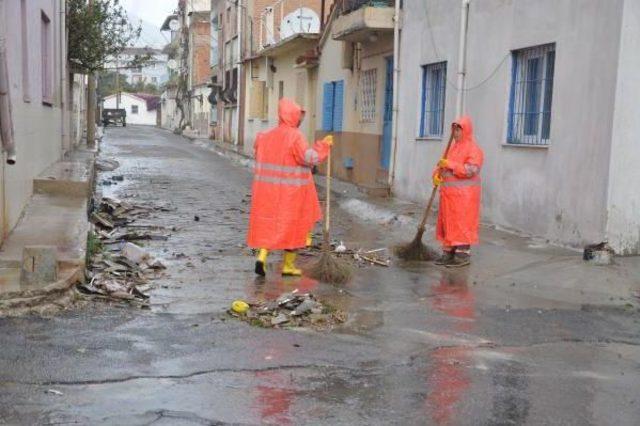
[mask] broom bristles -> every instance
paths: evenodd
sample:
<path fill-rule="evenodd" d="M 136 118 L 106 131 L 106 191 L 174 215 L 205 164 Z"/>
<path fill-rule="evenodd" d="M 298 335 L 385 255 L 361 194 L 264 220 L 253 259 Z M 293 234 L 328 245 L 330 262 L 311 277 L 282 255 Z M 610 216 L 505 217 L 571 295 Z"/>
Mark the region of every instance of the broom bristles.
<path fill-rule="evenodd" d="M 424 230 L 419 230 L 413 240 L 409 243 L 396 246 L 394 250 L 395 255 L 401 259 L 407 261 L 429 261 L 434 260 L 438 257 L 437 251 L 430 248 L 421 242 Z"/>
<path fill-rule="evenodd" d="M 340 259 L 337 259 L 325 250 L 318 261 L 308 269 L 308 273 L 311 277 L 321 281 L 330 283 L 343 284 L 349 281 L 352 276 L 352 268 L 348 263 Z"/>

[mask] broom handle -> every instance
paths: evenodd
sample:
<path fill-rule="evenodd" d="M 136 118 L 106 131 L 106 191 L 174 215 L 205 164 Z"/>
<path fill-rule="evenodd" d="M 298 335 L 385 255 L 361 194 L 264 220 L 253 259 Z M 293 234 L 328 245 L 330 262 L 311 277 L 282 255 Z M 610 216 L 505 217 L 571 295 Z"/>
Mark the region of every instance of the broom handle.
<path fill-rule="evenodd" d="M 430 197 L 423 215 L 421 222 L 419 226 L 419 230 L 424 231 L 434 200 L 438 189 L 438 187 L 434 186 Z M 451 134 L 442 158 L 447 158 L 450 149 L 453 141 L 453 131 Z"/>
<path fill-rule="evenodd" d="M 330 229 L 330 215 L 331 183 L 331 149 L 330 147 L 327 162 L 326 185 L 326 203 L 325 210 L 326 208 L 325 228 L 325 232 L 328 237 Z"/>

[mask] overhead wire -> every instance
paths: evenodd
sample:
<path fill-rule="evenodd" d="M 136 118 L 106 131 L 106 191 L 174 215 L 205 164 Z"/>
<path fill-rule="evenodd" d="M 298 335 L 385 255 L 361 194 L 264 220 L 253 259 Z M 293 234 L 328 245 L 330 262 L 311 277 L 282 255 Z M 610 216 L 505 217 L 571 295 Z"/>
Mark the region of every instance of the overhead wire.
<path fill-rule="evenodd" d="M 506 61 L 511 55 L 509 51 L 493 69 L 486 78 L 482 79 L 479 83 L 470 86 L 463 89 L 459 88 L 456 83 L 452 82 L 447 76 L 446 78 L 447 84 L 452 87 L 452 89 L 459 92 L 461 91 L 468 92 L 478 89 L 491 80 Z M 422 5 L 426 18 L 427 28 L 429 32 L 429 36 L 434 52 L 435 52 L 437 61 L 444 61 L 445 58 L 443 58 L 436 44 L 431 22 L 430 17 L 430 13 L 427 9 L 427 2 L 423 0 Z"/>

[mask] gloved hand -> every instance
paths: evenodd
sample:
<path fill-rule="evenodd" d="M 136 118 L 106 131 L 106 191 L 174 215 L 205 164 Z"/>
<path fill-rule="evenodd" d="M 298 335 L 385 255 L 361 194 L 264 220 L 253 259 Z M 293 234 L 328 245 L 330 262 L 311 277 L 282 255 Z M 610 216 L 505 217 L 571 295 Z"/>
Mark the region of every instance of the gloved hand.
<path fill-rule="evenodd" d="M 434 174 L 432 179 L 433 183 L 434 186 L 436 187 L 440 186 L 443 182 L 442 178 L 441 178 L 439 173 L 435 173 L 437 174 Z"/>
<path fill-rule="evenodd" d="M 326 135 L 323 139 L 323 142 L 327 144 L 329 146 L 333 146 L 334 141 L 333 136 L 334 135 L 328 134 L 330 135 Z"/>
<path fill-rule="evenodd" d="M 440 161 L 439 159 L 438 166 L 440 168 L 445 168 L 443 169 L 449 168 L 449 162 L 447 159 L 443 158 Z"/>

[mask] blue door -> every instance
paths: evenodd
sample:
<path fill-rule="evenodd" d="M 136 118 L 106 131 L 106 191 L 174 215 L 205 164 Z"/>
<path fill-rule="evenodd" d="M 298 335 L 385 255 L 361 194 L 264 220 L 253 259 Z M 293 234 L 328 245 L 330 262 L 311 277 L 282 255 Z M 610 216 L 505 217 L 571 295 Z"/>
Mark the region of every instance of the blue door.
<path fill-rule="evenodd" d="M 390 165 L 392 138 L 393 103 L 393 57 L 388 57 L 386 60 L 386 73 L 384 97 L 383 124 L 382 142 L 380 156 L 380 165 L 384 170 L 388 170 Z"/>

